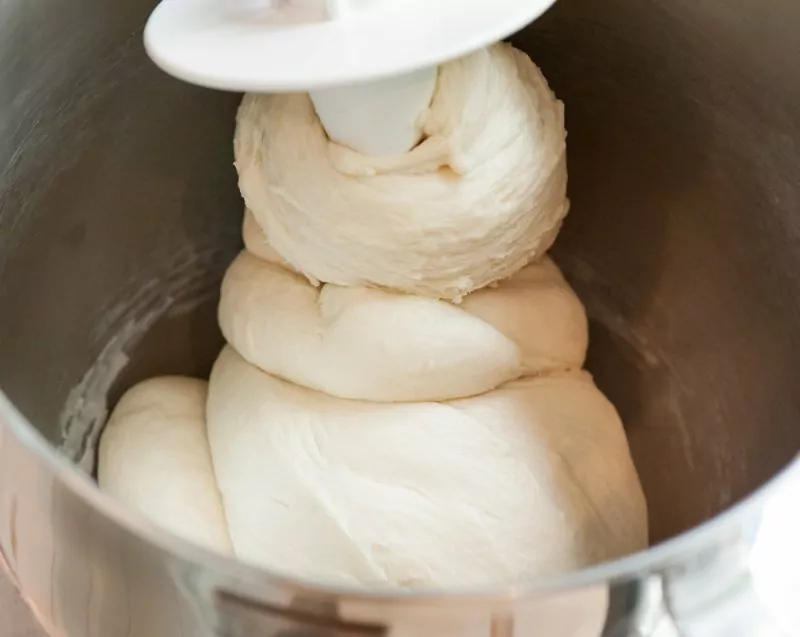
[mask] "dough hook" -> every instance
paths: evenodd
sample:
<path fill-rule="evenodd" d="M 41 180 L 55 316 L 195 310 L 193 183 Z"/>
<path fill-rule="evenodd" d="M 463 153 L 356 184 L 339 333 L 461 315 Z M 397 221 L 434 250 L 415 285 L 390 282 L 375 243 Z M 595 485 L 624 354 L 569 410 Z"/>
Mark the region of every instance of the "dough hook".
<path fill-rule="evenodd" d="M 145 46 L 152 60 L 167 73 L 187 82 L 215 89 L 263 93 L 308 91 L 330 138 L 372 155 L 390 154 L 406 151 L 419 141 L 415 124 L 419 114 L 428 104 L 434 89 L 437 65 L 501 40 L 541 16 L 556 0 L 162 0 L 151 16 L 145 31 Z"/>

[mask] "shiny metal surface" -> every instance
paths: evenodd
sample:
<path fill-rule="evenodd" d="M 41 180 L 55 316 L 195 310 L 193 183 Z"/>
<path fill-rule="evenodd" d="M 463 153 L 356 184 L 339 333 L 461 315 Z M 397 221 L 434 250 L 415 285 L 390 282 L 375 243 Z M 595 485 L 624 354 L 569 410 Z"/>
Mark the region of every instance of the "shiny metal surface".
<path fill-rule="evenodd" d="M 514 40 L 540 63 L 567 107 L 573 210 L 554 254 L 586 303 L 592 319 L 591 370 L 623 414 L 650 504 L 654 543 L 665 542 L 644 554 L 554 581 L 504 590 L 407 597 L 369 595 L 290 582 L 201 551 L 152 528 L 105 499 L 85 476 L 51 448 L 62 438 L 62 409 L 91 366 L 122 331 L 133 338 L 116 353 L 130 360 L 109 392 L 111 402 L 126 385 L 155 372 L 205 374 L 221 342 L 214 323 L 215 294 L 224 268 L 238 248 L 241 207 L 230 162 L 235 96 L 187 87 L 163 75 L 145 59 L 140 31 L 154 2 L 147 0 L 11 0 L 0 5 L 0 385 L 10 401 L 0 397 L 0 548 L 40 620 L 56 635 L 118 637 L 321 635 L 489 636 L 544 634 L 560 637 L 740 637 L 781 637 L 783 619 L 754 582 L 753 547 L 769 507 L 784 513 L 772 527 L 790 525 L 792 508 L 774 503 L 800 501 L 800 343 L 800 179 L 800 80 L 792 66 L 799 48 L 800 6 L 787 0 L 605 0 L 565 0 Z M 791 544 L 777 536 L 772 543 L 792 570 Z"/>

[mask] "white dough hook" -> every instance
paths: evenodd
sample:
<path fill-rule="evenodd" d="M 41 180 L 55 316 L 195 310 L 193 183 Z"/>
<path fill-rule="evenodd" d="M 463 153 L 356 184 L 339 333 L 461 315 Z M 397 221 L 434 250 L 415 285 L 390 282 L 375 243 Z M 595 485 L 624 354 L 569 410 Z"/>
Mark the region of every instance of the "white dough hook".
<path fill-rule="evenodd" d="M 152 60 L 169 74 L 187 82 L 215 89 L 262 93 L 308 91 L 329 138 L 368 155 L 388 155 L 405 152 L 420 140 L 419 115 L 429 104 L 435 89 L 437 65 L 501 40 L 541 16 L 556 0 L 162 0 L 151 16 L 145 31 L 145 46 Z"/>
<path fill-rule="evenodd" d="M 440 64 L 505 38 L 542 15 L 556 0 L 162 0 L 151 16 L 144 33 L 148 54 L 162 69 L 181 80 L 216 89 L 255 92 L 305 91 L 385 78 Z"/>

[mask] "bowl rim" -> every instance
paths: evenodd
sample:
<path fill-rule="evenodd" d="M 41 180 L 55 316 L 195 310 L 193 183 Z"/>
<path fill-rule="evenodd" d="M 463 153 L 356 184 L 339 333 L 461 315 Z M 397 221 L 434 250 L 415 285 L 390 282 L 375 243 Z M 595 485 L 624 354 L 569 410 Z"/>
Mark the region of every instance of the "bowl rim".
<path fill-rule="evenodd" d="M 94 480 L 61 454 L 26 418 L 0 388 L 0 434 L 8 432 L 75 496 L 81 499 L 90 507 L 104 515 L 120 529 L 168 554 L 175 555 L 189 565 L 212 570 L 221 575 L 219 590 L 226 590 L 226 584 L 239 581 L 302 593 L 325 595 L 341 600 L 402 604 L 437 603 L 476 603 L 497 602 L 552 595 L 562 592 L 612 583 L 625 583 L 663 570 L 695 552 L 715 546 L 721 529 L 735 526 L 765 504 L 772 493 L 790 482 L 800 485 L 800 456 L 797 456 L 771 478 L 747 496 L 708 520 L 661 543 L 625 557 L 577 571 L 527 582 L 501 586 L 466 587 L 462 589 L 423 589 L 415 591 L 384 589 L 370 589 L 321 583 L 284 574 L 240 561 L 189 542 L 147 520 L 100 490 Z"/>

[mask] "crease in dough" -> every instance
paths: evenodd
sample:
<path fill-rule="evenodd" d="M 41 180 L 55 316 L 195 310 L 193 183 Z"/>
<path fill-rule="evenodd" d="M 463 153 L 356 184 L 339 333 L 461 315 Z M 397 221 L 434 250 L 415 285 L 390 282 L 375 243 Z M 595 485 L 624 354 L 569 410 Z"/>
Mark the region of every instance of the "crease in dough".
<path fill-rule="evenodd" d="M 138 384 L 125 393 L 113 411 L 100 440 L 98 460 L 98 483 L 104 491 L 167 530 L 207 548 L 226 554 L 233 552 L 212 462 L 207 436 L 205 412 L 208 387 L 207 381 L 181 377 L 156 377 Z"/>

